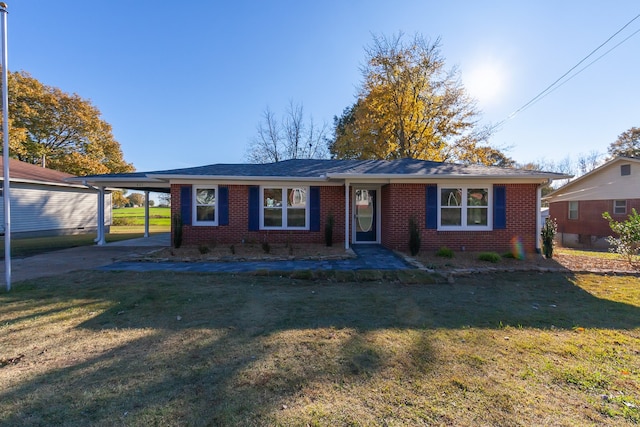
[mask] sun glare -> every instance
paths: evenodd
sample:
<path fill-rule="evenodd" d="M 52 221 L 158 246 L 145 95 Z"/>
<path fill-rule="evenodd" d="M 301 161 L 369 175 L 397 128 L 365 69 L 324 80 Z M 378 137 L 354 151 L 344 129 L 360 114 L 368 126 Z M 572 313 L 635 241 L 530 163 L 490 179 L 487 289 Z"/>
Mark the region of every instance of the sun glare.
<path fill-rule="evenodd" d="M 473 66 L 465 73 L 463 73 L 464 84 L 470 95 L 477 99 L 481 104 L 491 104 L 497 102 L 505 89 L 505 83 L 506 75 L 501 65 L 495 62 L 478 63 Z"/>

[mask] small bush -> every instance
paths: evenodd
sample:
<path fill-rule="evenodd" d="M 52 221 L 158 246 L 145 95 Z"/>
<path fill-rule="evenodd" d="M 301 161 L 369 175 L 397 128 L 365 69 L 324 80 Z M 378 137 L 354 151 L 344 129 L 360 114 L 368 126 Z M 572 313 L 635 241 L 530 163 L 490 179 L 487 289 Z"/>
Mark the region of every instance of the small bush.
<path fill-rule="evenodd" d="M 486 261 L 490 262 L 495 263 L 499 262 L 501 258 L 500 255 L 494 252 L 484 252 L 479 254 L 478 259 L 482 261 Z"/>
<path fill-rule="evenodd" d="M 326 222 L 324 231 L 325 243 L 327 247 L 331 247 L 333 243 L 333 234 L 334 218 L 332 214 L 328 214 Z"/>
<path fill-rule="evenodd" d="M 554 218 L 546 218 L 545 223 L 542 228 L 541 233 L 542 242 L 543 246 L 543 253 L 546 258 L 552 258 L 553 254 L 554 247 L 555 241 L 554 243 L 555 236 L 557 232 L 557 224 Z"/>
<path fill-rule="evenodd" d="M 516 256 L 511 252 L 507 252 L 502 255 L 502 258 L 509 259 L 516 259 Z"/>
<path fill-rule="evenodd" d="M 436 253 L 437 256 L 447 258 L 452 258 L 454 257 L 454 253 L 453 250 L 452 250 L 447 247 L 441 247 Z"/>
<path fill-rule="evenodd" d="M 235 247 L 233 244 L 229 246 L 231 247 L 229 248 L 232 255 L 235 255 L 236 252 Z"/>
<path fill-rule="evenodd" d="M 269 254 L 271 248 L 269 243 L 265 239 L 262 244 L 262 248 L 265 254 Z"/>
<path fill-rule="evenodd" d="M 183 222 L 179 214 L 175 214 L 172 219 L 173 236 L 173 240 L 174 248 L 180 248 L 182 243 L 183 233 Z"/>
<path fill-rule="evenodd" d="M 413 216 L 409 220 L 409 247 L 411 255 L 414 256 L 418 254 L 420 250 L 421 244 L 420 228 L 417 222 Z"/>
<path fill-rule="evenodd" d="M 202 245 L 202 244 L 198 246 L 198 250 L 200 254 L 205 254 L 209 253 L 210 250 L 208 246 L 206 245 Z"/>

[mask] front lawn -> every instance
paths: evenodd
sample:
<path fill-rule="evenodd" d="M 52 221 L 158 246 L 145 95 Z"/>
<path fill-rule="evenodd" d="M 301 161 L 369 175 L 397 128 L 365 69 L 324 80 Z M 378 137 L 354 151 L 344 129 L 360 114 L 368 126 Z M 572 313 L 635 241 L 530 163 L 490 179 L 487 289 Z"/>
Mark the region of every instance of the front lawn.
<path fill-rule="evenodd" d="M 18 283 L 10 293 L 0 293 L 0 425 L 250 425 L 637 425 L 640 421 L 640 279 L 632 275 L 524 273 L 484 274 L 458 278 L 454 284 L 436 284 L 422 272 L 388 273 L 327 272 L 321 279 L 303 280 L 276 274 L 237 275 L 104 273 L 87 271 L 42 280 Z"/>

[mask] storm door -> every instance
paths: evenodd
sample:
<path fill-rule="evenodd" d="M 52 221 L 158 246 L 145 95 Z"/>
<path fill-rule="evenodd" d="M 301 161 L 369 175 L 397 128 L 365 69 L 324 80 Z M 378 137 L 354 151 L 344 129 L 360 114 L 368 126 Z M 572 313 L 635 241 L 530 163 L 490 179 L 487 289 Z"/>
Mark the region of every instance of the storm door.
<path fill-rule="evenodd" d="M 354 217 L 355 239 L 355 243 L 370 242 L 377 242 L 376 196 L 376 190 L 370 189 L 354 188 Z"/>

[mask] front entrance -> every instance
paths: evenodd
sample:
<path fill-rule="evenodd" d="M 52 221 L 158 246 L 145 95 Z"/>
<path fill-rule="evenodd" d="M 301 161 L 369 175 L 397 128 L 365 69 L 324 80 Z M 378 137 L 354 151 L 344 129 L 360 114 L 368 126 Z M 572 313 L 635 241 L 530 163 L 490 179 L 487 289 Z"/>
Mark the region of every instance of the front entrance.
<path fill-rule="evenodd" d="M 354 225 L 355 236 L 354 243 L 378 243 L 377 228 L 377 206 L 376 202 L 377 194 L 377 190 L 373 189 L 359 188 L 354 188 L 354 202 L 353 206 L 354 218 Z"/>

